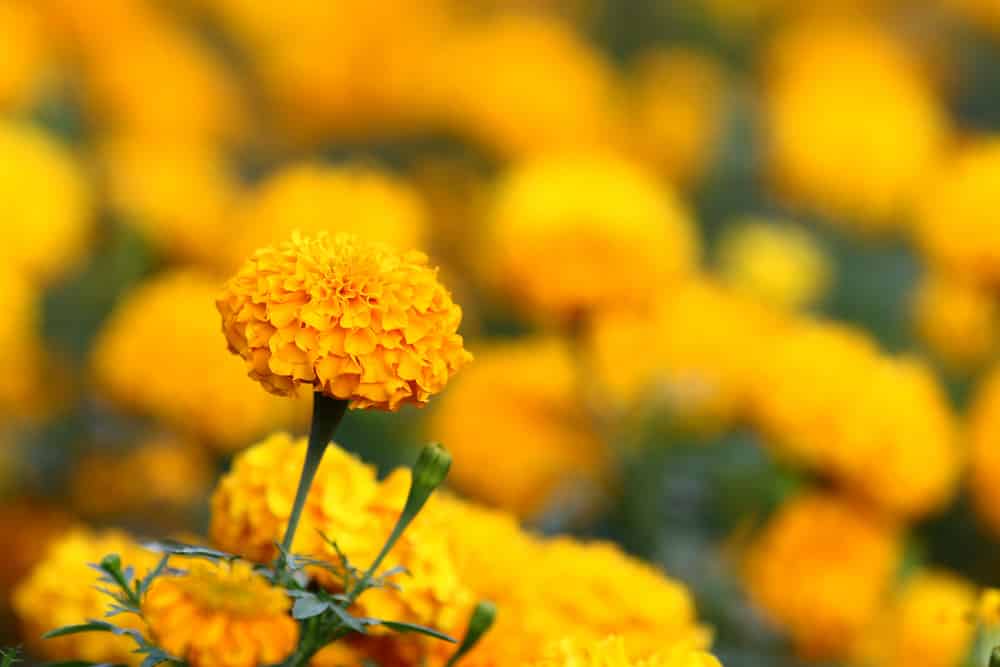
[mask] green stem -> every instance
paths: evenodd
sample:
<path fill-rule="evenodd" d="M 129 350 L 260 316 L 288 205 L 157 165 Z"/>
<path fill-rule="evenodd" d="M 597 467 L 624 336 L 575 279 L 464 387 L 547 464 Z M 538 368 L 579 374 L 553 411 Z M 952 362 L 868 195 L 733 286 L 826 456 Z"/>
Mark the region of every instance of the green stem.
<path fill-rule="evenodd" d="M 414 512 L 404 512 L 400 517 L 379 553 L 368 569 L 359 580 L 348 596 L 348 601 L 346 606 L 350 606 L 357 598 L 369 585 L 378 568 L 389 552 L 415 516 Z"/>
<path fill-rule="evenodd" d="M 310 488 L 325 451 L 344 415 L 348 405 L 348 401 L 331 398 L 317 392 L 314 396 L 313 416 L 307 450 L 296 495 L 282 544 L 283 553 L 290 554 L 295 535 Z"/>

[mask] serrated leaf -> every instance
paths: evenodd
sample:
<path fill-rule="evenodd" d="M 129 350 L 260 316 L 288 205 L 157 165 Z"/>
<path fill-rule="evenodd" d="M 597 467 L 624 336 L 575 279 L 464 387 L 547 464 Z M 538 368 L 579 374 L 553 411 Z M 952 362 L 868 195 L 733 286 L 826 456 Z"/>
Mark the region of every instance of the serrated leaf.
<path fill-rule="evenodd" d="M 42 639 L 48 639 L 75 634 L 90 632 L 114 632 L 119 629 L 111 623 L 100 621 L 92 621 L 87 623 L 65 626 L 50 631 L 42 635 Z"/>
<path fill-rule="evenodd" d="M 401 633 L 416 633 L 426 635 L 452 643 L 457 643 L 456 639 L 444 633 L 431 628 L 411 623 L 395 621 L 383 621 L 379 623 L 386 627 Z"/>
<path fill-rule="evenodd" d="M 365 624 L 363 619 L 360 619 L 350 614 L 343 608 L 335 604 L 330 604 L 329 608 L 338 618 L 344 626 L 357 633 L 365 634 Z"/>
<path fill-rule="evenodd" d="M 199 557 L 211 560 L 219 560 L 228 561 L 237 560 L 239 557 L 235 555 L 209 548 L 191 545 L 168 540 L 162 541 L 147 542 L 142 545 L 145 549 L 162 554 L 192 557 Z"/>
<path fill-rule="evenodd" d="M 307 597 L 299 597 L 295 602 L 292 609 L 292 617 L 298 620 L 301 620 L 320 615 L 330 607 L 330 603 L 319 599 L 313 596 Z"/>
<path fill-rule="evenodd" d="M 164 554 L 161 558 L 157 565 L 144 576 L 137 585 L 137 590 L 140 596 L 144 594 L 154 579 L 162 574 L 167 567 L 170 556 L 170 554 Z"/>

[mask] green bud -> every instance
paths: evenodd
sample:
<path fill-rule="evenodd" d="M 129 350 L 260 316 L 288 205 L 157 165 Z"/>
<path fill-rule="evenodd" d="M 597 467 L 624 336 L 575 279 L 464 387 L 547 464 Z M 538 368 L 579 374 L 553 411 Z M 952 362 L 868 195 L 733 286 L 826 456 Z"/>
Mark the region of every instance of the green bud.
<path fill-rule="evenodd" d="M 496 618 L 497 610 L 495 603 L 483 600 L 479 602 L 473 611 L 468 623 L 465 635 L 459 647 L 447 663 L 446 667 L 453 667 L 470 651 L 474 648 L 483 636 L 492 626 Z"/>
<path fill-rule="evenodd" d="M 452 457 L 444 447 L 436 442 L 427 445 L 423 448 L 413 469 L 413 489 L 416 496 L 428 495 L 436 489 L 447 477 L 452 461 Z"/>
<path fill-rule="evenodd" d="M 117 572 L 121 572 L 121 560 L 118 554 L 108 554 L 100 561 L 100 567 L 106 571 Z"/>
<path fill-rule="evenodd" d="M 989 663 L 989 667 L 1000 667 L 1000 646 L 996 646 L 991 651 Z"/>

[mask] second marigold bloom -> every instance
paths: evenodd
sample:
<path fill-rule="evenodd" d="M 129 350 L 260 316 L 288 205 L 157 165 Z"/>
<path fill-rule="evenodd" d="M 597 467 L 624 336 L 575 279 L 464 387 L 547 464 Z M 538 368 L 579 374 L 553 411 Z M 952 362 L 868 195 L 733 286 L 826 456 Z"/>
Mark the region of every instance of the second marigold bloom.
<path fill-rule="evenodd" d="M 398 252 L 389 247 L 343 234 L 310 238 L 295 235 L 290 242 L 259 250 L 225 286 L 217 303 L 230 349 L 245 359 L 251 375 L 273 394 L 293 395 L 299 385 L 308 385 L 327 396 L 351 402 L 351 407 L 395 410 L 407 403 L 422 405 L 444 388 L 449 378 L 471 359 L 457 330 L 463 315 L 421 252 Z"/>
<path fill-rule="evenodd" d="M 155 580 L 144 600 L 142 609 L 151 632 L 163 648 L 182 658 L 193 667 L 249 667 L 280 662 L 293 653 L 298 640 L 299 626 L 288 613 L 291 603 L 284 590 L 272 586 L 246 562 L 194 564 L 190 571 L 179 576 L 165 576 Z"/>

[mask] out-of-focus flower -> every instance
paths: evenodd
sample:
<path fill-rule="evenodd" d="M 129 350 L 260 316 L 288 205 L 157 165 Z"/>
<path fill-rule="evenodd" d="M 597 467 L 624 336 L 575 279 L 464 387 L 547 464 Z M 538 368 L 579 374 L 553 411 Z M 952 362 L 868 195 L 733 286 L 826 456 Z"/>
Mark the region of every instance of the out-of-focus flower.
<path fill-rule="evenodd" d="M 1000 6 L 991 0 L 943 0 L 942 4 L 958 11 L 970 19 L 1000 34 Z"/>
<path fill-rule="evenodd" d="M 41 130 L 25 124 L 9 121 L 0 121 L 0 201 L 4 201 L 4 242 L 0 248 L 0 258 L 12 267 L 41 282 L 51 282 L 69 273 L 82 258 L 87 248 L 92 226 L 91 201 L 83 173 L 69 150 Z"/>
<path fill-rule="evenodd" d="M 291 0 L 278 6 L 246 0 L 212 0 L 206 4 L 244 52 L 244 56 L 261 83 L 271 112 L 293 139 L 301 141 L 322 137 L 363 137 L 378 134 L 400 134 L 424 125 L 441 98 L 433 91 L 437 81 L 430 75 L 447 26 L 444 2 L 435 0 L 403 4 L 389 0 L 352 1 L 332 3 L 313 0 Z"/>
<path fill-rule="evenodd" d="M 74 466 L 70 487 L 73 508 L 84 515 L 133 514 L 147 509 L 161 514 L 169 509 L 190 507 L 206 496 L 213 476 L 210 462 L 203 449 L 194 444 L 169 436 L 159 436 L 151 439 L 124 453 L 110 452 L 96 452 L 84 457 Z"/>
<path fill-rule="evenodd" d="M 1000 334 L 1000 310 L 991 293 L 975 283 L 964 278 L 934 272 L 923 279 L 919 285 L 912 305 L 915 331 L 936 356 L 955 369 L 970 370 L 986 361 L 996 349 Z"/>
<path fill-rule="evenodd" d="M 195 270 L 176 270 L 157 277 L 137 288 L 119 305 L 101 332 L 92 352 L 92 368 L 99 386 L 118 403 L 140 413 L 152 416 L 184 433 L 205 440 L 222 449 L 242 448 L 267 431 L 304 421 L 306 407 L 302 401 L 283 401 L 267 394 L 247 380 L 242 365 L 228 354 L 218 332 L 218 320 L 211 307 L 218 292 L 218 280 Z"/>
<path fill-rule="evenodd" d="M 698 240 L 690 217 L 671 191 L 660 186 L 638 166 L 611 155 L 563 155 L 535 159 L 514 167 L 500 185 L 491 219 L 489 278 L 520 306 L 545 318 L 571 318 L 596 308 L 642 304 L 676 280 L 692 272 L 698 259 Z"/>
<path fill-rule="evenodd" d="M 321 232 L 354 234 L 371 241 L 385 243 L 402 250 L 421 246 L 425 239 L 427 216 L 419 193 L 405 183 L 371 168 L 357 167 L 330 167 L 317 164 L 298 164 L 278 171 L 264 182 L 242 203 L 234 225 L 236 238 L 229 246 L 229 266 L 237 267 L 258 249 L 285 241 L 296 231 L 308 236 L 315 236 Z"/>
<path fill-rule="evenodd" d="M 826 323 L 804 323 L 773 339 L 768 363 L 760 367 L 754 401 L 757 422 L 779 454 L 826 475 L 893 515 L 919 517 L 942 507 L 953 496 L 962 462 L 956 419 L 931 370 L 917 359 L 882 356 L 868 339 L 853 330 Z"/>
<path fill-rule="evenodd" d="M 960 665 L 970 650 L 974 635 L 977 598 L 975 587 L 963 579 L 945 572 L 925 571 L 914 575 L 881 614 L 880 620 L 865 632 L 850 662 L 858 667 L 905 667 L 916 664 L 928 667 L 953 667 Z"/>
<path fill-rule="evenodd" d="M 601 395 L 607 397 L 618 411 L 638 407 L 667 407 L 671 415 L 690 426 L 713 429 L 745 416 L 756 378 L 755 370 L 765 352 L 765 343 L 781 327 L 781 318 L 760 305 L 707 280 L 695 279 L 684 283 L 656 300 L 648 311 L 608 310 L 594 318 L 589 335 L 590 360 Z"/>
<path fill-rule="evenodd" d="M 64 509 L 32 501 L 7 498 L 0 509 L 0 553 L 4 553 L 4 566 L 0 570 L 0 610 L 11 601 L 7 598 L 11 590 L 24 579 L 31 570 L 42 558 L 53 541 L 64 536 L 74 521 Z"/>
<path fill-rule="evenodd" d="M 356 568 L 367 568 L 374 560 L 403 509 L 409 484 L 409 472 L 398 471 L 379 484 L 373 469 L 337 447 L 329 447 L 315 476 L 293 550 L 339 564 L 338 553 L 321 535 L 331 538 Z M 240 454 L 231 472 L 222 479 L 213 498 L 212 539 L 219 547 L 265 563 L 274 556 L 274 544 L 281 538 L 288 520 L 306 447 L 306 439 L 294 441 L 286 435 L 276 435 Z M 392 581 L 400 587 L 369 590 L 358 600 L 359 607 L 366 615 L 449 628 L 456 623 L 469 596 L 452 565 L 448 537 L 449 527 L 431 502 L 410 526 L 391 551 L 385 569 L 400 564 L 410 573 Z M 337 590 L 341 582 L 329 572 L 317 568 L 312 574 L 326 587 Z"/>
<path fill-rule="evenodd" d="M 35 101 L 47 79 L 53 60 L 52 48 L 45 31 L 44 21 L 37 8 L 30 3 L 19 0 L 4 0 L 0 5 L 0 110 L 17 110 L 28 106 Z"/>
<path fill-rule="evenodd" d="M 992 533 L 1000 535 L 1000 443 L 1000 366 L 991 370 L 976 391 L 969 414 L 968 435 L 970 447 L 969 484 L 973 504 L 979 517 Z"/>
<path fill-rule="evenodd" d="M 507 14 L 488 20 L 456 26 L 442 51 L 445 70 L 438 74 L 444 81 L 449 120 L 461 133 L 503 157 L 512 158 L 555 151 L 603 149 L 621 144 L 619 111 L 613 104 L 616 94 L 613 70 L 595 49 L 580 39 L 570 26 L 556 19 L 527 14 Z"/>
<path fill-rule="evenodd" d="M 116 138 L 103 151 L 110 207 L 128 224 L 137 229 L 168 256 L 211 266 L 218 265 L 229 244 L 232 233 L 229 216 L 236 194 L 237 184 L 219 152 L 207 143 L 154 137 L 132 136 Z"/>
<path fill-rule="evenodd" d="M 620 637 L 615 636 L 597 641 L 585 643 L 568 639 L 556 642 L 548 648 L 543 659 L 535 663 L 536 667 L 721 667 L 721 663 L 709 653 L 682 645 L 678 646 L 666 646 L 656 653 L 639 659 L 632 659 L 627 650 L 625 641 Z"/>
<path fill-rule="evenodd" d="M 85 42 L 82 56 L 86 101 L 99 124 L 119 132 L 162 140 L 197 141 L 231 140 L 242 136 L 249 126 L 242 92 L 224 62 L 194 36 L 171 24 L 169 18 L 152 12 L 148 3 L 138 3 L 146 6 L 116 29 L 109 27 L 108 32 Z"/>
<path fill-rule="evenodd" d="M 22 416 L 38 406 L 42 399 L 44 379 L 43 372 L 44 357 L 40 327 L 40 291 L 26 279 L 21 272 L 10 266 L 0 266 L 0 303 L 3 307 L 3 316 L 0 320 L 0 400 L 0 415 L 10 416 L 15 415 Z"/>
<path fill-rule="evenodd" d="M 655 49 L 642 53 L 634 65 L 630 83 L 628 114 L 631 146 L 643 160 L 677 184 L 690 185 L 698 181 L 712 162 L 723 131 L 725 77 L 721 66 L 709 57 L 695 51 L 677 48 L 669 50 Z"/>
<path fill-rule="evenodd" d="M 779 189 L 790 198 L 808 208 L 866 229 L 881 230 L 901 222 L 907 205 L 942 151 L 948 135 L 948 120 L 923 75 L 894 37 L 869 24 L 827 19 L 807 22 L 780 36 L 774 46 L 767 71 L 765 120 L 769 139 L 771 169 Z"/>
<path fill-rule="evenodd" d="M 751 597 L 775 623 L 788 632 L 800 654 L 807 659 L 835 659 L 844 657 L 863 631 L 875 618 L 897 566 L 901 550 L 895 529 L 851 504 L 832 496 L 808 495 L 793 499 L 781 507 L 752 546 L 745 564 L 746 585 Z"/>
<path fill-rule="evenodd" d="M 934 180 L 925 188 L 918 204 L 916 236 L 919 245 L 930 261 L 933 268 L 990 286 L 1000 285 L 1000 227 L 996 223 L 994 212 L 1000 207 L 1000 190 L 996 187 L 1000 174 L 1000 137 L 976 142 L 944 163 Z"/>
<path fill-rule="evenodd" d="M 778 308 L 795 309 L 811 305 L 823 297 L 830 286 L 833 268 L 830 260 L 812 237 L 802 229 L 788 225 L 780 225 L 761 220 L 748 219 L 734 226 L 727 227 L 717 246 L 718 270 L 722 280 L 731 287 Z"/>
<path fill-rule="evenodd" d="M 347 234 L 323 235 L 311 239 L 294 234 L 292 241 L 259 250 L 225 286 L 217 303 L 230 349 L 244 359 L 251 376 L 273 394 L 292 395 L 303 384 L 334 398 L 352 401 L 350 407 L 395 410 L 404 404 L 425 405 L 471 357 L 457 331 L 463 315 L 422 252 L 405 252 Z"/>
<path fill-rule="evenodd" d="M 194 667 L 255 667 L 261 664 L 274 664 L 282 662 L 295 650 L 299 633 L 298 623 L 289 615 L 291 601 L 283 589 L 272 586 L 245 561 L 229 563 L 192 563 L 184 574 L 161 576 L 154 581 L 143 601 L 142 611 L 157 644 Z"/>
<path fill-rule="evenodd" d="M 533 516 L 546 509 L 548 504 L 560 500 L 559 493 L 579 488 L 581 481 L 595 484 L 601 479 L 606 447 L 594 434 L 582 403 L 586 393 L 580 382 L 586 382 L 567 345 L 555 339 L 528 339 L 484 349 L 474 363 L 442 398 L 427 429 L 430 439 L 445 443 L 454 458 L 449 480 L 459 489 L 482 502 L 509 510 L 521 516 Z"/>
<path fill-rule="evenodd" d="M 103 632 L 75 634 L 48 640 L 40 640 L 41 634 L 62 626 L 82 623 L 104 617 L 111 599 L 98 589 L 100 574 L 87 564 L 100 562 L 107 554 L 118 554 L 124 565 L 134 567 L 137 576 L 141 577 L 156 564 L 155 555 L 141 548 L 126 535 L 113 531 L 96 533 L 83 529 L 75 529 L 51 544 L 47 553 L 14 591 L 12 605 L 22 627 L 22 633 L 37 656 L 54 660 L 81 660 L 139 665 L 143 657 L 133 652 L 136 646 L 131 638 Z M 141 619 L 132 614 L 120 614 L 114 621 L 120 626 L 144 632 L 145 628 Z"/>

